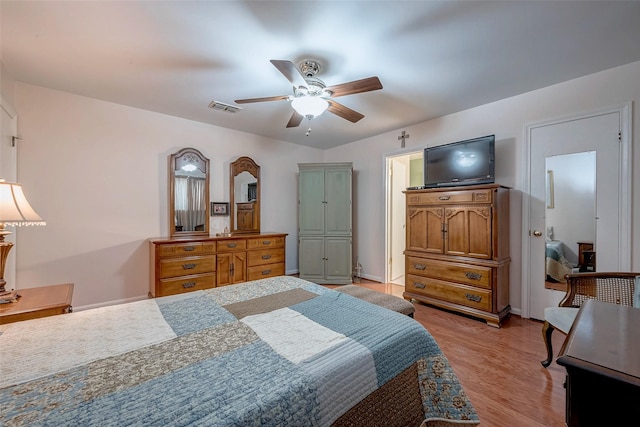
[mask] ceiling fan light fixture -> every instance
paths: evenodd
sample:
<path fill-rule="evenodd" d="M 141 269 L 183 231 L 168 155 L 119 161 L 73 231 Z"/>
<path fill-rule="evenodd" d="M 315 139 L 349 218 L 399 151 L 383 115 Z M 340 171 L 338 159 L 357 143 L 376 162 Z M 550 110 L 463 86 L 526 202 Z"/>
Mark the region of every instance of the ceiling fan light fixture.
<path fill-rule="evenodd" d="M 322 114 L 328 108 L 329 104 L 327 100 L 319 96 L 303 96 L 294 98 L 291 102 L 292 106 L 296 112 L 305 117 L 310 119 L 318 116 Z"/>

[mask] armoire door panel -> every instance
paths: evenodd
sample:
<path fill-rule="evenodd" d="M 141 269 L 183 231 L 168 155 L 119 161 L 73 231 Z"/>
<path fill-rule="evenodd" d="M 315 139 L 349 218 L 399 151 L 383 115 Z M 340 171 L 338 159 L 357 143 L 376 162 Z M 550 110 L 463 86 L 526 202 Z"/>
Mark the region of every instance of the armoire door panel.
<path fill-rule="evenodd" d="M 327 169 L 325 172 L 325 199 L 326 203 L 325 210 L 326 235 L 350 235 L 352 226 L 351 191 L 351 170 L 342 169 L 338 170 Z"/>
<path fill-rule="evenodd" d="M 468 233 L 467 210 L 463 208 L 445 208 L 445 253 L 448 255 L 462 256 L 468 254 Z"/>
<path fill-rule="evenodd" d="M 490 259 L 492 251 L 491 229 L 492 223 L 492 213 L 490 208 L 470 208 L 468 211 L 468 223 L 469 235 L 468 254 L 473 257 Z"/>
<path fill-rule="evenodd" d="M 306 170 L 300 170 L 299 183 L 299 228 L 301 234 L 318 234 L 320 235 L 325 233 L 325 201 L 324 197 L 325 189 L 325 177 L 324 170 L 320 169 L 310 169 Z"/>
<path fill-rule="evenodd" d="M 301 237 L 299 240 L 299 273 L 300 277 L 311 281 L 323 279 L 325 274 L 325 264 L 324 260 L 325 248 L 325 237 Z"/>
<path fill-rule="evenodd" d="M 351 253 L 351 249 L 352 241 L 350 237 L 346 238 L 328 237 L 326 239 L 325 253 L 326 263 L 326 278 L 329 280 L 350 280 L 352 272 Z"/>

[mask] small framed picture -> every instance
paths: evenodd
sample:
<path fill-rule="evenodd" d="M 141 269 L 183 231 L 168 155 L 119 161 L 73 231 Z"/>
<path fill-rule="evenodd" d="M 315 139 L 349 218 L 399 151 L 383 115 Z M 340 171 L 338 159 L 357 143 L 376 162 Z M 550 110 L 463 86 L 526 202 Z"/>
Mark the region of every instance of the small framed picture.
<path fill-rule="evenodd" d="M 211 202 L 211 216 L 228 216 L 229 214 L 229 203 L 227 202 Z"/>

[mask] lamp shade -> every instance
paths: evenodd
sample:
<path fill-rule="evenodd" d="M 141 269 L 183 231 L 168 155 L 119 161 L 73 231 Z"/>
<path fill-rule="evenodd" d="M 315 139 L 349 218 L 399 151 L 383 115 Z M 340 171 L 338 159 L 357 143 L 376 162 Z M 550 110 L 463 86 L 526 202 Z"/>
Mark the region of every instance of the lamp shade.
<path fill-rule="evenodd" d="M 324 112 L 328 108 L 329 104 L 327 100 L 319 96 L 310 95 L 308 96 L 304 96 L 298 97 L 293 99 L 291 103 L 292 107 L 300 114 L 305 117 L 310 118 L 316 117 Z"/>
<path fill-rule="evenodd" d="M 0 179 L 0 224 L 5 225 L 16 226 L 45 225 L 46 223 L 35 211 L 31 206 L 24 195 L 21 184 L 6 182 Z"/>

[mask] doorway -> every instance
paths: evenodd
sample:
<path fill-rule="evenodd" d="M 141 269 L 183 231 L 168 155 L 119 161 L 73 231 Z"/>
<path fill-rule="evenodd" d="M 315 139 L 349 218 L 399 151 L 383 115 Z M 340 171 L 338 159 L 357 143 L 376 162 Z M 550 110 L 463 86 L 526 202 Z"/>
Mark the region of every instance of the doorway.
<path fill-rule="evenodd" d="M 528 126 L 526 130 L 527 148 L 525 155 L 525 196 L 523 200 L 522 316 L 543 319 L 544 307 L 557 305 L 564 295 L 563 291 L 551 289 L 546 284 L 549 260 L 553 264 L 558 258 L 556 252 L 550 255 L 549 248 L 558 249 L 566 260 L 575 260 L 585 242 L 592 243 L 598 271 L 629 271 L 631 258 L 630 253 L 630 157 L 629 115 L 630 105 L 620 107 L 569 118 Z M 577 195 L 590 179 L 595 190 L 592 201 L 594 208 L 589 221 L 585 221 L 585 229 L 576 231 L 568 228 L 580 222 L 576 219 L 570 221 L 558 217 L 559 203 L 566 202 L 570 196 L 557 194 L 560 188 L 566 189 L 568 182 L 558 182 L 560 174 L 555 171 L 569 171 L 573 166 L 557 163 L 585 155 L 590 152 L 595 153 L 595 159 L 591 161 L 593 170 L 581 169 L 574 178 L 573 191 Z M 575 262 L 566 261 L 566 270 L 559 276 L 579 270 Z"/>
<path fill-rule="evenodd" d="M 406 228 L 406 209 L 404 192 L 407 187 L 420 186 L 424 184 L 423 167 L 423 150 L 412 152 L 408 152 L 396 155 L 390 155 L 386 157 L 386 216 L 386 256 L 387 262 L 385 276 L 386 283 L 391 283 L 404 286 L 405 282 L 405 264 L 404 255 L 406 236 L 405 232 Z"/>

